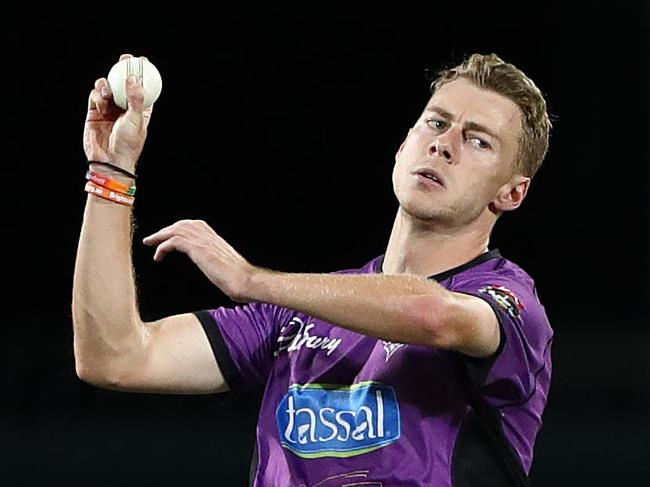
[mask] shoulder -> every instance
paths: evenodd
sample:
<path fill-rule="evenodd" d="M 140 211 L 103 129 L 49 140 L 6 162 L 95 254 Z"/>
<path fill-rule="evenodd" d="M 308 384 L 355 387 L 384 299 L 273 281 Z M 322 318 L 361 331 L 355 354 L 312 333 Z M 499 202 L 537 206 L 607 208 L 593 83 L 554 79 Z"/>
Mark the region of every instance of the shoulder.
<path fill-rule="evenodd" d="M 552 330 L 544 307 L 538 295 L 535 281 L 522 267 L 507 259 L 500 256 L 471 269 L 454 276 L 448 284 L 450 291 L 470 294 L 483 299 L 489 303 L 503 324 L 504 320 L 517 323 L 526 334 L 538 335 L 538 339 L 541 343 L 552 336 Z"/>
<path fill-rule="evenodd" d="M 456 286 L 479 281 L 491 280 L 506 281 L 514 283 L 535 290 L 535 284 L 534 280 L 522 267 L 510 260 L 498 254 L 498 256 L 488 260 L 475 267 L 466 270 L 456 275 L 452 278 L 452 285 Z"/>
<path fill-rule="evenodd" d="M 453 291 L 474 290 L 482 294 L 494 297 L 499 297 L 520 303 L 522 299 L 536 302 L 541 305 L 537 292 L 537 288 L 534 280 L 522 267 L 507 259 L 500 256 L 483 263 L 475 268 L 469 269 L 454 276 L 450 281 L 448 285 L 449 290 Z"/>

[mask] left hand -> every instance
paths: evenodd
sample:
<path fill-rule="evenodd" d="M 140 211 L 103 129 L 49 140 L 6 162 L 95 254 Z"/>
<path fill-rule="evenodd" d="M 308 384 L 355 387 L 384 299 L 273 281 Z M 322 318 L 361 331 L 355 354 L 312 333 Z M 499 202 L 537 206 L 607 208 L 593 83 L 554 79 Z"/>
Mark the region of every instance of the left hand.
<path fill-rule="evenodd" d="M 243 303 L 251 301 L 247 296 L 250 277 L 260 269 L 252 265 L 236 251 L 205 222 L 200 220 L 181 220 L 145 238 L 142 243 L 149 246 L 157 246 L 154 257 L 154 261 L 161 261 L 169 252 L 178 251 L 185 253 L 201 270 L 208 278 L 215 285 L 234 301 Z"/>

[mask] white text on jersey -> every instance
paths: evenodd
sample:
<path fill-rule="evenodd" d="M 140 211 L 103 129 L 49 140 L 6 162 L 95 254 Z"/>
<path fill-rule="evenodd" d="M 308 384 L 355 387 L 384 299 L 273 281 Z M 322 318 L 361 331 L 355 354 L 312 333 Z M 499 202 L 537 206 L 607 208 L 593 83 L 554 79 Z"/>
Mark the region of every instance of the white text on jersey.
<path fill-rule="evenodd" d="M 328 356 L 332 354 L 341 343 L 341 338 L 322 337 L 317 335 L 310 334 L 310 331 L 315 327 L 315 323 L 306 323 L 298 317 L 293 317 L 289 324 L 281 329 L 280 336 L 278 340 L 280 346 L 277 351 L 276 356 L 280 351 L 286 350 L 290 353 L 295 351 L 299 351 L 304 347 L 310 349 L 318 349 L 325 350 Z M 294 334 L 283 335 L 286 331 L 297 326 L 299 325 L 298 331 Z"/>

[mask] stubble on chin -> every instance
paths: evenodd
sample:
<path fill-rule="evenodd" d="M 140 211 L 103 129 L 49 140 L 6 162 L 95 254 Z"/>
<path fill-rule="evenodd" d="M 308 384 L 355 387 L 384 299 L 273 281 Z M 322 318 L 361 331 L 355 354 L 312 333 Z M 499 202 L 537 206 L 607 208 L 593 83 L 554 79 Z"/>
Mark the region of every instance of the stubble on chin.
<path fill-rule="evenodd" d="M 403 195 L 402 199 L 398 197 L 399 207 L 399 211 L 402 217 L 413 222 L 422 222 L 424 225 L 439 222 L 444 222 L 446 219 L 446 211 L 433 201 L 425 201 L 425 197 L 421 195 Z"/>

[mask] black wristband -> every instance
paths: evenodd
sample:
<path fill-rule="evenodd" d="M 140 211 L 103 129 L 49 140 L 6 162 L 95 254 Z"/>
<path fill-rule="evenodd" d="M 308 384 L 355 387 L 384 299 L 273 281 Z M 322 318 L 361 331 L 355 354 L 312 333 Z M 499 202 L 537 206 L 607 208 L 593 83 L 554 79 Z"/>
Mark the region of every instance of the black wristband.
<path fill-rule="evenodd" d="M 88 161 L 88 164 L 97 164 L 106 166 L 111 168 L 121 173 L 134 179 L 137 179 L 137 176 L 135 174 L 128 171 L 120 167 L 108 162 L 98 161 Z"/>

